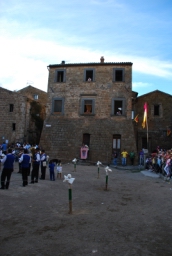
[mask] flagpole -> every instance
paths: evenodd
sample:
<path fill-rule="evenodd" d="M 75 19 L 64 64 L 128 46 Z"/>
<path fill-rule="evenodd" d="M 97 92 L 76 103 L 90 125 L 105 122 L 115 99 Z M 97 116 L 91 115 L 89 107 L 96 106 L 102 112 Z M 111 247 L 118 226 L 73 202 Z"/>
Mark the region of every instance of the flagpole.
<path fill-rule="evenodd" d="M 148 136 L 148 117 L 146 121 L 147 133 L 147 147 L 149 153 L 149 149 Z"/>

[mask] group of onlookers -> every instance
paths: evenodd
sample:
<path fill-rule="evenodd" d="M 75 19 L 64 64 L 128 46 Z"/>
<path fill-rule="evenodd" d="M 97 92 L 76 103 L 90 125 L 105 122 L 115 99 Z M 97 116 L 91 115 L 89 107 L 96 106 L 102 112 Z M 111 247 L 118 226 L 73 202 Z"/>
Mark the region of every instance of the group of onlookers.
<path fill-rule="evenodd" d="M 117 166 L 117 161 L 121 155 L 122 165 L 122 166 L 126 166 L 127 165 L 127 161 L 131 162 L 129 163 L 128 164 L 134 165 L 134 163 L 137 156 L 138 158 L 138 162 L 136 162 L 140 165 L 145 166 L 146 169 L 153 171 L 157 173 L 161 173 L 169 179 L 172 177 L 172 149 L 167 150 L 158 148 L 157 146 L 157 148 L 154 153 L 148 154 L 150 155 L 145 154 L 144 149 L 141 149 L 138 154 L 138 156 L 132 149 L 129 153 L 124 149 L 119 155 L 118 153 L 115 149 L 112 156 L 113 158 L 113 162 L 114 166 Z"/>
<path fill-rule="evenodd" d="M 172 149 L 167 150 L 163 149 L 161 149 L 157 148 L 157 151 L 154 153 L 153 153 L 146 158 L 146 169 L 150 170 L 157 173 L 161 173 L 169 179 L 172 177 Z"/>
<path fill-rule="evenodd" d="M 31 180 L 30 182 L 31 184 L 38 183 L 39 177 L 39 169 L 41 169 L 41 174 L 40 178 L 41 180 L 45 180 L 46 174 L 46 169 L 48 164 L 50 175 L 50 180 L 55 180 L 55 167 L 57 164 L 57 175 L 61 178 L 62 169 L 61 162 L 61 161 L 57 159 L 49 161 L 49 156 L 47 156 L 44 149 L 40 150 L 40 149 L 37 145 L 31 147 L 29 143 L 27 143 L 23 145 L 17 145 L 17 151 L 16 148 L 11 148 L 6 145 L 6 148 L 1 146 L 0 157 L 0 161 L 3 165 L 1 176 L 1 189 L 8 189 L 9 187 L 11 175 L 14 170 L 14 161 L 17 161 L 19 164 L 19 169 L 18 173 L 22 173 L 22 186 L 24 187 L 28 185 L 28 176 L 31 176 Z"/>

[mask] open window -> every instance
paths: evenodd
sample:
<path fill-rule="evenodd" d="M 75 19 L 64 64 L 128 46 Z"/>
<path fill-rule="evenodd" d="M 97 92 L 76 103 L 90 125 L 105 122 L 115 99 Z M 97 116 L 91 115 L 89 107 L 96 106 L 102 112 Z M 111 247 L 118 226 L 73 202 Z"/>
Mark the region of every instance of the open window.
<path fill-rule="evenodd" d="M 90 68 L 88 69 L 84 69 L 84 81 L 86 82 L 90 82 L 95 81 L 95 69 Z"/>
<path fill-rule="evenodd" d="M 64 99 L 62 98 L 54 98 L 53 101 L 52 112 L 56 114 L 64 114 Z"/>
<path fill-rule="evenodd" d="M 159 116 L 160 114 L 160 105 L 154 105 L 154 116 Z"/>
<path fill-rule="evenodd" d="M 81 104 L 81 114 L 89 115 L 90 114 L 95 114 L 95 100 L 93 99 L 82 99 Z"/>
<path fill-rule="evenodd" d="M 61 83 L 66 82 L 66 70 L 64 69 L 57 69 L 59 70 L 55 70 L 55 82 L 57 83 Z"/>
<path fill-rule="evenodd" d="M 9 112 L 13 112 L 14 110 L 14 104 L 10 104 L 9 107 Z"/>
<path fill-rule="evenodd" d="M 125 73 L 124 74 L 125 69 L 123 68 L 114 68 L 113 71 L 113 82 L 124 82 L 125 80 L 125 75 L 124 77 Z"/>
<path fill-rule="evenodd" d="M 123 98 L 113 98 L 112 101 L 112 115 L 120 116 L 125 114 L 125 99 Z"/>
<path fill-rule="evenodd" d="M 16 129 L 16 123 L 12 123 L 12 131 L 15 131 Z"/>

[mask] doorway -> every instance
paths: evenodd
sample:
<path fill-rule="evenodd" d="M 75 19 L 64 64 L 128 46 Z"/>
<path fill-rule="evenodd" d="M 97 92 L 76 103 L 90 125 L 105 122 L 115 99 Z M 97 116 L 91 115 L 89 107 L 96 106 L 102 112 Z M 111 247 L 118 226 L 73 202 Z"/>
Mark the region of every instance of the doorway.
<path fill-rule="evenodd" d="M 83 135 L 83 139 L 82 144 L 87 145 L 89 148 L 90 144 L 90 134 L 86 133 L 84 134 Z"/>
<path fill-rule="evenodd" d="M 113 142 L 112 153 L 115 149 L 119 154 L 121 150 L 121 135 L 119 134 L 114 134 L 113 137 Z"/>

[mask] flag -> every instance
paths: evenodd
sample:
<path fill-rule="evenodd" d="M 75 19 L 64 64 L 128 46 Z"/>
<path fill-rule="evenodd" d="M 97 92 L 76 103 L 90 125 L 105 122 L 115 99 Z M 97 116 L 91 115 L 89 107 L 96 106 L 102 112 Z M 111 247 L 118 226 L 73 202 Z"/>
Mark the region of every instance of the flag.
<path fill-rule="evenodd" d="M 147 123 L 147 103 L 145 103 L 144 106 L 144 114 L 143 119 L 142 126 L 144 129 Z"/>
<path fill-rule="evenodd" d="M 171 133 L 171 129 L 169 128 L 167 128 L 167 135 L 168 137 Z"/>
<path fill-rule="evenodd" d="M 138 120 L 139 113 L 134 119 L 135 122 L 138 123 L 139 119 Z"/>

